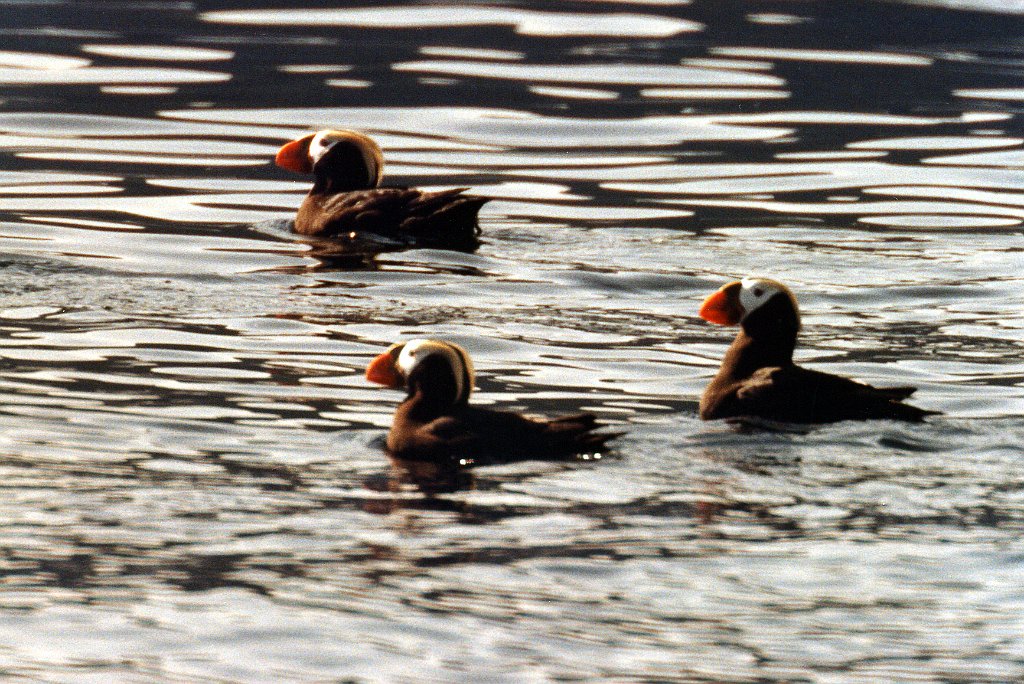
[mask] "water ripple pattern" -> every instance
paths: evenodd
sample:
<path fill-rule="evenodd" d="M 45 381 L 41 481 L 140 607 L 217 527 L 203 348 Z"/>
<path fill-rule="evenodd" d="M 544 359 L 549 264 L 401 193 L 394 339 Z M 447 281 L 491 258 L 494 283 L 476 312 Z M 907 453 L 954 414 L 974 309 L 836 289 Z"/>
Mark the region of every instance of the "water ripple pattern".
<path fill-rule="evenodd" d="M 1024 142 L 1020 3 L 985 0 L 730 2 L 707 0 L 366 4 L 329 9 L 254 3 L 84 3 L 6 2 L 0 16 L 0 473 L 0 673 L 14 682 L 620 681 L 625 682 L 1007 682 L 1024 680 L 1021 598 L 1024 519 Z M 422 492 L 385 458 L 382 438 L 401 395 L 366 383 L 365 364 L 397 339 L 449 338 L 474 356 L 479 404 L 537 414 L 590 410 L 624 435 L 602 459 L 563 463 L 530 462 L 477 468 L 449 492 Z M 916 404 L 945 414 L 921 425 L 839 424 L 798 432 L 749 432 L 697 420 L 697 401 L 732 337 L 696 317 L 699 302 L 728 279 L 768 274 L 794 286 L 804 314 L 798 362 L 879 385 L 917 385 Z M 482 246 L 472 254 L 425 249 L 362 255 L 287 230 L 310 183 L 271 164 L 282 142 L 322 127 L 363 129 L 383 146 L 386 183 L 465 189 L 492 200 L 481 210 Z"/>

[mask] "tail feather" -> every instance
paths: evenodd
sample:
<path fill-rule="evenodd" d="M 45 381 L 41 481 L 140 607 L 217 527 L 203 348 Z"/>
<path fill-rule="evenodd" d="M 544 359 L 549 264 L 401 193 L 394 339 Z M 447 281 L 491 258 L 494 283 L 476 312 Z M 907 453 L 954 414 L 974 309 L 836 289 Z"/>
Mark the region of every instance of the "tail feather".
<path fill-rule="evenodd" d="M 591 429 L 597 425 L 597 417 L 592 413 L 586 412 L 582 412 L 577 414 L 570 414 L 556 417 L 549 421 L 549 426 L 556 426 L 565 425 L 587 429 Z"/>
<path fill-rule="evenodd" d="M 401 223 L 401 229 L 416 236 L 427 245 L 436 242 L 467 249 L 474 249 L 479 243 L 480 229 L 478 223 L 478 211 L 490 198 L 468 197 L 461 195 L 462 189 L 425 193 L 413 203 L 413 213 Z"/>
<path fill-rule="evenodd" d="M 593 453 L 604 450 L 608 442 L 624 434 L 623 432 L 609 433 L 598 433 L 592 431 L 600 427 L 595 415 L 591 413 L 582 413 L 557 417 L 546 423 L 545 435 L 552 451 L 573 455 L 587 453 Z"/>
<path fill-rule="evenodd" d="M 464 192 L 469 188 L 452 188 L 452 189 L 433 191 L 419 191 L 409 204 L 411 209 L 427 209 L 439 207 L 455 199 L 462 197 Z"/>
<path fill-rule="evenodd" d="M 926 417 L 934 415 L 942 415 L 941 411 L 924 409 L 908 404 L 899 403 L 899 401 L 890 401 L 888 408 L 888 415 L 884 417 L 893 418 L 910 422 L 922 422 Z"/>
<path fill-rule="evenodd" d="M 576 443 L 578 449 L 577 453 L 591 454 L 606 450 L 608 442 L 626 434 L 623 430 L 619 432 L 605 433 L 587 433 L 580 436 Z"/>
<path fill-rule="evenodd" d="M 440 208 L 425 219 L 421 227 L 429 227 L 433 229 L 443 228 L 449 231 L 458 232 L 464 232 L 475 238 L 481 233 L 478 223 L 478 211 L 490 198 L 477 198 L 461 197 Z"/>
<path fill-rule="evenodd" d="M 467 188 L 455 188 L 449 190 L 422 192 L 411 201 L 408 206 L 409 211 L 418 215 L 426 217 L 433 216 L 440 216 L 455 209 L 466 209 L 471 210 L 474 217 L 481 206 L 490 200 L 490 198 L 463 195 Z"/>
<path fill-rule="evenodd" d="M 908 398 L 917 391 L 917 387 L 905 386 L 899 387 L 874 388 L 879 392 L 891 400 L 896 401 L 900 401 Z"/>
<path fill-rule="evenodd" d="M 872 399 L 868 402 L 877 406 L 872 412 L 878 414 L 871 416 L 902 420 L 910 422 L 922 422 L 926 416 L 942 414 L 942 412 L 924 409 L 902 402 L 915 393 L 917 388 L 909 386 L 879 388 L 871 387 Z"/>

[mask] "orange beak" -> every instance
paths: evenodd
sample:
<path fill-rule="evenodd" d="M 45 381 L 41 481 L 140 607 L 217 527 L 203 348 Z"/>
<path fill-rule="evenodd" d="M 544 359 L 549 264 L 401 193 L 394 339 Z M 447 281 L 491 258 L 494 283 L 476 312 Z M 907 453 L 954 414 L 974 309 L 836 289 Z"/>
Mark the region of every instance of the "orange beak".
<path fill-rule="evenodd" d="M 308 174 L 312 172 L 312 164 L 309 157 L 309 150 L 310 144 L 315 134 L 311 134 L 290 142 L 281 147 L 275 156 L 275 164 L 280 167 L 298 173 Z"/>
<path fill-rule="evenodd" d="M 723 325 L 735 325 L 740 323 L 745 312 L 739 300 L 741 284 L 738 280 L 724 286 L 705 299 L 699 311 L 700 317 L 712 323 Z"/>
<path fill-rule="evenodd" d="M 374 359 L 367 368 L 366 373 L 366 379 L 371 382 L 383 385 L 392 388 L 403 388 L 405 385 L 405 379 L 399 372 L 395 365 L 394 359 L 390 351 L 381 354 Z"/>

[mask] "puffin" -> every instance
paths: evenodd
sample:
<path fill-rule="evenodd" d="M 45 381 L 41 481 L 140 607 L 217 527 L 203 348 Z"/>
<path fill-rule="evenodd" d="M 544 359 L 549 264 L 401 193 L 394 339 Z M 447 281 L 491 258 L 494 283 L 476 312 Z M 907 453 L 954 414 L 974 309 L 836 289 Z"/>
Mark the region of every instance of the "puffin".
<path fill-rule="evenodd" d="M 936 413 L 903 403 L 917 389 L 913 387 L 878 388 L 836 375 L 803 368 L 792 361 L 800 324 L 800 316 L 796 297 L 786 285 L 771 279 L 749 278 L 728 283 L 704 300 L 698 315 L 712 323 L 722 325 L 739 325 L 740 330 L 726 353 L 718 372 L 704 391 L 698 406 L 701 419 L 751 419 L 782 423 L 820 424 L 849 420 L 887 419 L 916 422 Z"/>
<path fill-rule="evenodd" d="M 581 455 L 597 458 L 607 442 L 623 433 L 594 433 L 598 425 L 595 415 L 588 413 L 567 415 L 548 420 L 528 418 L 520 414 L 471 406 L 469 400 L 474 384 L 474 367 L 469 355 L 462 347 L 451 342 L 428 339 L 415 339 L 393 345 L 369 364 L 365 377 L 371 382 L 406 391 L 407 395 L 397 409 L 386 442 L 388 453 L 394 458 L 404 461 L 444 463 L 462 466 L 501 463 L 516 461 L 569 459 Z"/>
<path fill-rule="evenodd" d="M 380 187 L 384 161 L 380 147 L 368 136 L 352 130 L 323 130 L 291 141 L 281 147 L 275 157 L 275 165 L 293 172 L 313 175 L 314 183 L 299 208 L 294 224 L 294 232 L 309 237 L 357 239 L 378 237 L 407 246 L 443 248 L 470 252 L 479 246 L 478 211 L 490 199 L 464 195 L 466 187 L 430 192 L 408 187 Z"/>

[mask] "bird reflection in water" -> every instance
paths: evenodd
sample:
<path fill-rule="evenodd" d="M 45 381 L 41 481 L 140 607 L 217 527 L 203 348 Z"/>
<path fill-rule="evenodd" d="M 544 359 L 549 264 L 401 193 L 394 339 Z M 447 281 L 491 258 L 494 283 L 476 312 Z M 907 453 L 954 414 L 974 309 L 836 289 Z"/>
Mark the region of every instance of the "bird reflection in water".
<path fill-rule="evenodd" d="M 365 486 L 369 489 L 376 491 L 398 493 L 412 489 L 427 495 L 450 493 L 474 488 L 475 482 L 471 469 L 456 461 L 429 461 L 402 459 L 388 454 L 390 468 L 386 472 L 378 474 L 366 481 Z M 396 507 L 392 501 L 388 506 L 389 510 Z M 383 502 L 372 502 L 377 505 Z"/>
<path fill-rule="evenodd" d="M 364 486 L 371 491 L 397 494 L 415 492 L 425 495 L 429 498 L 439 495 L 477 489 L 477 481 L 473 468 L 477 466 L 497 466 L 529 460 L 568 462 L 591 462 L 603 460 L 607 454 L 599 452 L 558 457 L 540 458 L 491 457 L 481 461 L 466 458 L 435 460 L 421 460 L 396 457 L 384 448 L 390 466 L 388 470 L 374 475 L 364 481 Z M 408 502 L 398 498 L 384 500 L 373 500 L 365 502 L 364 511 L 386 514 L 409 506 Z M 457 508 L 459 504 L 451 501 L 449 506 L 441 506 L 447 509 Z M 423 508 L 424 503 L 420 500 L 416 505 Z M 439 504 L 433 504 L 429 508 L 436 508 Z"/>

